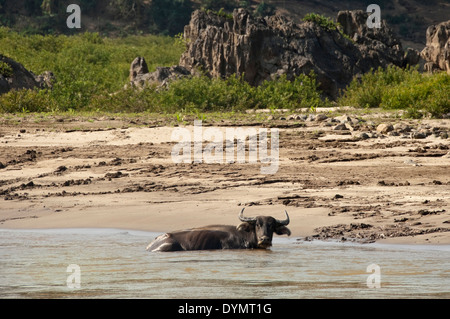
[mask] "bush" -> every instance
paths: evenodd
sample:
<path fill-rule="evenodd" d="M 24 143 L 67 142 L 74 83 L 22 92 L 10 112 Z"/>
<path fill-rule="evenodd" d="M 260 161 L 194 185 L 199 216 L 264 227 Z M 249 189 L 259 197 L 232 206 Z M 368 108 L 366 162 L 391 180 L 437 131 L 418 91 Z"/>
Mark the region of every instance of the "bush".
<path fill-rule="evenodd" d="M 329 103 L 326 101 L 322 101 L 320 96 L 321 94 L 316 83 L 315 75 L 312 71 L 309 76 L 301 74 L 292 81 L 288 81 L 285 75 L 281 76 L 278 80 L 272 81 L 265 81 L 257 90 L 260 102 L 266 105 L 264 107 L 272 109 L 280 108 L 293 109 L 303 107 L 314 109 L 322 104 Z"/>
<path fill-rule="evenodd" d="M 4 77 L 11 77 L 13 74 L 13 68 L 7 62 L 0 60 L 0 75 L 2 75 Z"/>
<path fill-rule="evenodd" d="M 342 105 L 350 105 L 367 108 L 380 107 L 384 109 L 399 109 L 406 110 L 405 116 L 416 118 L 426 116 L 439 117 L 450 112 L 450 76 L 443 72 L 435 74 L 427 74 L 418 72 L 417 69 L 411 68 L 402 69 L 393 65 L 385 69 L 380 68 L 364 75 L 359 79 L 354 79 L 340 98 L 338 102 Z"/>
<path fill-rule="evenodd" d="M 143 111 L 169 113 L 181 112 L 192 113 L 215 111 L 243 111 L 248 109 L 265 108 L 284 108 L 293 109 L 301 107 L 315 108 L 322 103 L 319 92 L 315 83 L 314 74 L 309 76 L 301 75 L 292 81 L 288 81 L 285 76 L 273 81 L 267 81 L 258 87 L 253 87 L 243 80 L 243 77 L 231 76 L 226 79 L 211 79 L 205 76 L 180 79 L 172 82 L 166 90 L 153 86 L 142 89 L 127 89 L 111 96 L 107 95 L 95 99 L 91 105 L 91 109 L 101 108 L 116 112 L 138 112 Z"/>
<path fill-rule="evenodd" d="M 264 1 L 262 1 L 256 8 L 254 12 L 254 15 L 258 17 L 261 17 L 273 15 L 276 9 L 277 8 L 273 5 Z"/>
<path fill-rule="evenodd" d="M 15 113 L 20 112 L 24 113 L 33 112 L 53 112 L 58 110 L 57 104 L 55 100 L 50 95 L 47 90 L 38 90 L 23 89 L 19 90 L 12 90 L 0 96 L 0 112 L 5 113 Z"/>
<path fill-rule="evenodd" d="M 338 29 L 338 24 L 336 23 L 331 19 L 322 15 L 314 13 L 308 13 L 310 14 L 306 14 L 302 21 L 307 21 L 312 22 L 317 24 L 324 29 L 328 31 L 333 31 Z"/>

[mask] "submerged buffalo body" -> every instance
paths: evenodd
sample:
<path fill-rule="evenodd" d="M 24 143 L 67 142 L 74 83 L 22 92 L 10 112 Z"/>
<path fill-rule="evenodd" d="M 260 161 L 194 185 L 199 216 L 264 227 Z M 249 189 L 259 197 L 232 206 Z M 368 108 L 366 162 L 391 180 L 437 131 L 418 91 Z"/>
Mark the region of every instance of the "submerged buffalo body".
<path fill-rule="evenodd" d="M 168 233 L 159 236 L 147 246 L 147 251 L 170 251 L 193 250 L 224 249 L 264 249 L 271 246 L 273 233 L 280 235 L 290 235 L 290 230 L 286 227 L 289 223 L 289 216 L 285 210 L 286 220 L 278 220 L 269 216 L 243 217 L 243 208 L 238 216 L 242 223 L 237 226 L 227 225 L 213 225 Z"/>

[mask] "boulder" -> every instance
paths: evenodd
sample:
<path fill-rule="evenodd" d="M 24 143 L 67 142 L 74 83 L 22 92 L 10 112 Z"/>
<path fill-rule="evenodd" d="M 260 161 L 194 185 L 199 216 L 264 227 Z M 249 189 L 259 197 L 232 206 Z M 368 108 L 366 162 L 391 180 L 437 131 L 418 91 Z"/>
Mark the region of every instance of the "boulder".
<path fill-rule="evenodd" d="M 35 77 L 35 79 L 37 83 L 39 88 L 43 89 L 47 88 L 51 88 L 53 87 L 53 83 L 55 79 L 53 72 L 49 71 L 44 71 L 43 73 Z"/>
<path fill-rule="evenodd" d="M 404 60 L 404 66 L 410 65 L 411 66 L 415 65 L 419 65 L 419 71 L 423 71 L 425 61 L 421 56 L 419 51 L 415 49 L 411 48 L 407 48 L 405 51 Z"/>
<path fill-rule="evenodd" d="M 385 134 L 394 130 L 394 126 L 391 124 L 382 123 L 377 126 L 377 132 L 380 133 Z"/>
<path fill-rule="evenodd" d="M 130 82 L 133 82 L 137 80 L 137 78 L 142 76 L 145 74 L 149 73 L 148 67 L 144 57 L 136 57 L 131 64 L 130 68 L 129 79 L 130 77 Z"/>
<path fill-rule="evenodd" d="M 192 75 L 186 68 L 180 66 L 164 67 L 157 67 L 154 72 L 149 72 L 147 64 L 143 57 L 136 57 L 131 64 L 130 69 L 130 83 L 131 87 L 142 88 L 147 85 L 165 86 L 172 80 L 178 79 L 184 77 Z"/>
<path fill-rule="evenodd" d="M 426 33 L 426 47 L 420 52 L 421 56 L 426 62 L 424 67 L 426 71 L 434 71 L 445 70 L 450 75 L 450 20 L 434 25 L 428 27 Z"/>
<path fill-rule="evenodd" d="M 12 59 L 0 54 L 0 94 L 6 93 L 13 89 L 23 89 L 44 88 L 51 88 L 54 77 L 52 72 L 47 71 L 42 74 L 38 76 L 34 75 L 31 71 L 27 70 L 23 65 L 17 62 Z"/>
<path fill-rule="evenodd" d="M 199 10 L 193 12 L 190 22 L 184 29 L 184 37 L 187 43 L 187 48 L 180 59 L 179 65 L 191 71 L 199 68 L 209 76 L 225 78 L 234 74 L 243 75 L 246 81 L 256 86 L 267 80 L 274 79 L 284 74 L 290 80 L 301 73 L 308 74 L 314 70 L 320 87 L 327 97 L 336 98 L 340 90 L 345 88 L 355 75 L 367 72 L 372 68 L 385 67 L 390 64 L 401 66 L 404 64 L 404 52 L 399 41 L 383 20 L 381 29 L 370 29 L 366 27 L 367 13 L 362 11 L 341 11 L 338 15 L 338 22 L 343 26 L 342 31 L 324 28 L 313 22 L 302 22 L 297 24 L 280 15 L 257 18 L 244 9 L 234 9 L 232 16 L 222 15 L 209 11 Z"/>

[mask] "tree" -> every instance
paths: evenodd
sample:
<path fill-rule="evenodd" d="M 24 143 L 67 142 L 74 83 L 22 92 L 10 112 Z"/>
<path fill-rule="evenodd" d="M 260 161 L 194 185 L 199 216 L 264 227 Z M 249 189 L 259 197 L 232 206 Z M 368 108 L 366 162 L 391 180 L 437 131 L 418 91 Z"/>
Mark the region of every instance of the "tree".
<path fill-rule="evenodd" d="M 156 29 L 157 32 L 166 34 L 173 35 L 183 32 L 184 26 L 189 23 L 191 14 L 193 10 L 191 1 L 187 0 L 153 0 L 150 9 L 150 19 Z"/>
<path fill-rule="evenodd" d="M 42 13 L 49 15 L 55 14 L 58 12 L 59 4 L 59 0 L 43 0 L 41 6 Z"/>

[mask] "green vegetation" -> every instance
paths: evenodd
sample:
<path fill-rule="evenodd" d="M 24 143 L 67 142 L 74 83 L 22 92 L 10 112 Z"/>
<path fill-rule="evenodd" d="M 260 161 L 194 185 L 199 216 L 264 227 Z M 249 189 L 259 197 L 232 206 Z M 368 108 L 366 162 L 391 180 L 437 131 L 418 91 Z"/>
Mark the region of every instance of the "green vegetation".
<path fill-rule="evenodd" d="M 273 109 L 281 108 L 294 109 L 301 107 L 314 108 L 325 103 L 321 99 L 314 76 L 312 73 L 310 76 L 301 75 L 293 81 L 288 81 L 285 76 L 275 81 L 267 81 L 257 87 L 252 87 L 240 77 L 231 76 L 227 79 L 211 79 L 206 76 L 187 78 L 172 82 L 168 89 L 162 90 L 155 87 L 148 87 L 144 90 L 128 89 L 113 95 L 100 96 L 91 103 L 91 109 L 108 110 L 114 112 L 138 112 L 147 111 L 151 112 L 174 113 L 178 112 L 189 113 L 195 113 L 216 111 L 244 111 L 248 109 L 268 108 Z"/>
<path fill-rule="evenodd" d="M 11 77 L 13 74 L 13 70 L 11 66 L 6 62 L 0 60 L 0 75 L 4 76 L 5 77 Z"/>
<path fill-rule="evenodd" d="M 224 8 L 222 8 L 218 11 L 217 11 L 210 9 L 203 8 L 201 9 L 207 13 L 212 13 L 218 16 L 226 18 L 231 20 L 233 19 L 233 15 L 224 11 Z"/>
<path fill-rule="evenodd" d="M 263 1 L 253 9 L 251 8 L 250 1 L 245 0 L 241 1 L 231 0 L 200 0 L 200 7 L 207 12 L 212 12 L 220 16 L 230 19 L 234 18 L 231 13 L 234 9 L 239 8 L 244 8 L 250 12 L 254 16 L 259 17 L 263 17 L 275 14 L 276 7 L 273 5 L 264 1 Z"/>
<path fill-rule="evenodd" d="M 130 88 L 122 89 L 128 81 L 130 63 L 136 56 L 145 56 L 151 72 L 158 66 L 176 65 L 185 46 L 179 37 L 159 36 L 130 36 L 123 38 L 104 38 L 96 33 L 86 33 L 72 36 L 58 35 L 21 35 L 6 28 L 0 28 L 0 53 L 21 63 L 36 74 L 50 69 L 56 77 L 52 90 L 14 90 L 0 96 L 0 113 L 55 112 L 112 112 L 121 113 L 152 112 L 170 114 L 198 114 L 206 112 L 239 112 L 249 109 L 267 108 L 272 109 L 287 109 L 308 108 L 312 110 L 318 107 L 331 105 L 331 101 L 322 99 L 314 74 L 301 75 L 290 81 L 284 76 L 256 87 L 251 86 L 240 77 L 232 76 L 227 79 L 212 79 L 205 76 L 186 78 L 172 82 L 168 88 L 147 87 L 143 89 Z M 406 116 L 416 118 L 426 116 L 440 117 L 450 112 L 450 76 L 444 73 L 432 74 L 423 74 L 412 68 L 389 67 L 372 71 L 353 81 L 337 100 L 337 105 L 350 105 L 363 108 L 403 109 Z M 10 65 L 0 62 L 0 73 L 7 76 L 11 71 Z"/>
<path fill-rule="evenodd" d="M 41 111 L 51 111 L 50 107 L 63 111 L 71 109 L 78 110 L 89 107 L 91 100 L 98 96 L 105 95 L 118 91 L 127 83 L 129 74 L 129 67 L 134 58 L 138 56 L 147 57 L 148 66 L 150 71 L 154 71 L 157 66 L 168 66 L 177 64 L 180 56 L 185 48 L 183 44 L 171 37 L 150 35 L 144 36 L 129 36 L 125 38 L 102 38 L 96 33 L 88 33 L 72 36 L 61 35 L 57 36 L 51 35 L 44 36 L 38 35 L 21 35 L 6 28 L 0 28 L 0 53 L 5 55 L 21 63 L 35 74 L 39 74 L 46 70 L 51 70 L 56 78 L 53 89 L 39 95 L 42 102 L 47 101 L 40 106 Z M 6 100 L 10 98 L 27 100 L 26 93 L 17 94 L 11 93 L 0 97 L 0 109 L 5 110 Z M 34 96 L 36 92 L 30 92 L 28 94 Z M 22 107 L 18 107 L 17 111 L 21 111 Z"/>
<path fill-rule="evenodd" d="M 13 91 L 0 96 L 0 112 L 45 112 L 86 111 L 93 110 L 119 112 L 140 112 L 144 111 L 169 113 L 178 112 L 198 112 L 228 110 L 242 110 L 254 108 L 280 108 L 317 107 L 329 102 L 321 100 L 314 75 L 301 75 L 292 81 L 288 81 L 284 75 L 276 81 L 268 81 L 258 87 L 252 87 L 241 78 L 233 77 L 226 79 L 211 79 L 205 76 L 182 79 L 172 83 L 168 89 L 159 89 L 150 86 L 143 90 L 131 88 L 123 90 L 124 86 L 128 81 L 130 63 L 137 56 L 143 56 L 147 58 L 149 70 L 154 71 L 157 66 L 170 66 L 178 63 L 179 58 L 185 47 L 179 37 L 155 36 L 131 36 L 113 39 L 100 37 L 98 33 L 88 33 L 72 36 L 58 35 L 21 35 L 6 28 L 0 28 L 0 43 L 1 53 L 21 63 L 36 74 L 50 69 L 56 77 L 52 90 L 25 90 Z"/>
<path fill-rule="evenodd" d="M 262 1 L 256 8 L 254 11 L 254 15 L 260 17 L 262 17 L 274 14 L 276 7 L 273 5 L 264 1 Z"/>
<path fill-rule="evenodd" d="M 360 80 L 354 79 L 347 89 L 342 95 L 338 102 L 341 105 L 351 105 L 364 108 L 369 108 L 380 107 L 384 109 L 401 109 L 406 111 L 405 117 L 419 118 L 426 116 L 439 117 L 450 112 L 450 76 L 444 72 L 438 73 L 432 75 L 418 72 L 417 69 L 411 68 L 402 69 L 402 68 L 391 66 L 384 70 L 380 68 L 377 70 L 364 74 Z"/>
<path fill-rule="evenodd" d="M 322 15 L 314 13 L 308 13 L 303 19 L 303 21 L 307 21 L 312 22 L 318 25 L 323 29 L 328 32 L 333 31 L 337 31 L 344 37 L 353 43 L 353 39 L 343 32 L 343 30 L 342 26 L 338 23 L 333 21 L 332 19 Z"/>
<path fill-rule="evenodd" d="M 104 34 L 118 34 L 123 35 L 147 33 L 173 35 L 183 31 L 184 26 L 189 23 L 194 4 L 191 0 L 77 0 L 28 0 L 17 3 L 12 0 L 0 0 L 0 25 L 8 26 L 28 34 L 77 34 L 84 31 L 88 28 Z M 68 15 L 66 11 L 68 5 L 74 3 L 80 5 L 83 14 L 82 25 L 82 30 L 72 29 L 67 28 L 66 19 Z"/>
<path fill-rule="evenodd" d="M 324 29 L 328 31 L 332 31 L 337 30 L 339 25 L 331 19 L 322 15 L 314 13 L 308 13 L 310 14 L 306 14 L 302 21 L 305 21 L 314 22 Z"/>

